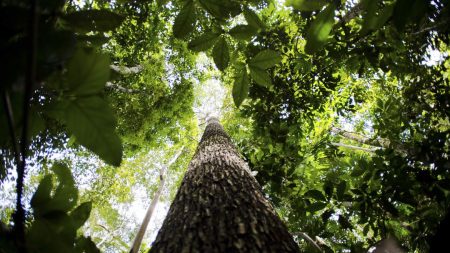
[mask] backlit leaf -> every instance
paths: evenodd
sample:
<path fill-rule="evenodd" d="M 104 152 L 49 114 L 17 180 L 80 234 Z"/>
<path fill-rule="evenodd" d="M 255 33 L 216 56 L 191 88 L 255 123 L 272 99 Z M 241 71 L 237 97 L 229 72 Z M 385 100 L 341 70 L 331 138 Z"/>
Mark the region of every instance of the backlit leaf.
<path fill-rule="evenodd" d="M 78 49 L 71 60 L 69 62 L 67 68 L 67 79 L 70 91 L 76 95 L 82 96 L 87 95 L 97 94 L 103 91 L 104 87 L 110 76 L 110 61 L 108 56 L 95 52 L 94 50 Z"/>
<path fill-rule="evenodd" d="M 199 0 L 199 2 L 203 8 L 213 16 L 221 20 L 224 20 L 232 16 L 238 15 L 240 11 L 240 7 L 239 4 L 233 1 L 213 0 Z"/>
<path fill-rule="evenodd" d="M 229 52 L 229 48 L 227 42 L 222 36 L 216 43 L 213 49 L 212 55 L 216 66 L 219 70 L 224 71 L 227 67 L 229 63 L 230 57 Z"/>
<path fill-rule="evenodd" d="M 324 10 L 319 13 L 309 28 L 307 32 L 306 38 L 307 42 L 305 46 L 305 53 L 311 54 L 317 51 L 323 47 L 327 43 L 329 36 L 334 24 L 334 14 L 336 7 L 334 4 L 329 4 Z"/>
<path fill-rule="evenodd" d="M 173 33 L 176 38 L 181 38 L 179 39 L 186 37 L 194 28 L 195 23 L 197 18 L 196 19 L 196 14 L 194 2 L 190 0 L 185 3 L 185 4 L 175 19 L 173 27 Z"/>
<path fill-rule="evenodd" d="M 257 30 L 253 27 L 249 25 L 237 25 L 230 30 L 229 33 L 233 38 L 240 40 L 250 40 L 257 32 Z"/>
<path fill-rule="evenodd" d="M 237 107 L 239 107 L 243 101 L 247 98 L 249 89 L 249 81 L 247 71 L 244 65 L 242 68 L 237 70 L 236 75 L 234 79 L 234 83 L 232 93 L 233 99 L 236 106 Z"/>
<path fill-rule="evenodd" d="M 218 33 L 209 32 L 205 32 L 205 33 L 188 43 L 188 48 L 194 51 L 200 52 L 201 51 L 205 51 L 212 47 L 217 40 L 220 34 Z"/>
<path fill-rule="evenodd" d="M 274 66 L 281 61 L 281 57 L 279 53 L 275 51 L 271 50 L 264 50 L 260 52 L 253 58 L 248 62 L 249 66 L 256 67 L 256 68 L 265 69 L 270 68 Z"/>
<path fill-rule="evenodd" d="M 287 0 L 286 2 L 286 6 L 291 6 L 295 9 L 301 11 L 312 11 L 319 10 L 328 3 L 324 0 Z"/>
<path fill-rule="evenodd" d="M 270 87 L 272 84 L 271 79 L 269 75 L 265 70 L 255 67 L 249 65 L 250 73 L 250 74 L 252 78 L 257 84 L 262 86 L 265 87 Z"/>
<path fill-rule="evenodd" d="M 110 164 L 116 166 L 120 165 L 122 157 L 122 149 L 121 140 L 114 131 L 116 121 L 107 103 L 101 98 L 97 96 L 87 97 L 79 98 L 69 103 L 66 109 L 65 122 L 70 133 L 74 134 L 78 142 L 100 156 L 101 159 Z"/>
<path fill-rule="evenodd" d="M 249 25 L 253 27 L 261 30 L 265 28 L 265 25 L 256 13 L 252 10 L 248 8 L 245 8 L 243 12 L 245 18 L 248 24 Z"/>

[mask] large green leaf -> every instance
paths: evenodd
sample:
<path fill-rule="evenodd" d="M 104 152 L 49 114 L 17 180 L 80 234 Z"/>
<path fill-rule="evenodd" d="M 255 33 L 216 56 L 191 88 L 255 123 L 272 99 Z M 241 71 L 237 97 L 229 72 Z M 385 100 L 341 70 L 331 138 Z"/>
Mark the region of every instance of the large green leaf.
<path fill-rule="evenodd" d="M 321 202 L 316 202 L 312 203 L 305 208 L 309 211 L 309 212 L 314 213 L 323 209 L 327 206 L 327 203 Z"/>
<path fill-rule="evenodd" d="M 215 0 L 199 0 L 199 2 L 204 9 L 217 19 L 224 20 L 232 16 L 239 14 L 240 10 L 240 5 L 233 1 Z"/>
<path fill-rule="evenodd" d="M 255 12 L 248 8 L 245 8 L 243 12 L 245 18 L 248 24 L 249 25 L 257 29 L 261 29 L 261 30 L 265 29 L 265 25 L 259 17 Z"/>
<path fill-rule="evenodd" d="M 80 228 L 86 221 L 89 217 L 92 207 L 92 203 L 90 202 L 84 202 L 71 212 L 70 217 L 72 218 L 74 227 L 76 229 Z"/>
<path fill-rule="evenodd" d="M 206 32 L 200 36 L 192 41 L 188 43 L 188 48 L 194 51 L 200 52 L 201 51 L 205 51 L 212 47 L 220 35 L 219 33 L 210 32 Z"/>
<path fill-rule="evenodd" d="M 196 14 L 194 2 L 192 0 L 188 0 L 183 7 L 180 12 L 175 19 L 173 27 L 173 33 L 176 38 L 181 38 L 179 39 L 186 37 L 194 28 L 195 23 L 197 18 L 196 19 Z"/>
<path fill-rule="evenodd" d="M 53 210 L 59 210 L 57 211 L 67 212 L 75 206 L 77 202 L 78 196 L 78 190 L 75 186 L 75 182 L 71 173 L 70 169 L 64 164 L 57 163 L 52 166 L 52 170 L 58 178 L 59 182 L 54 194 L 52 198 L 52 202 L 51 207 L 52 205 Z"/>
<path fill-rule="evenodd" d="M 395 2 L 395 6 L 393 12 L 393 21 L 395 25 L 398 30 L 402 31 L 409 22 L 414 21 L 424 16 L 427 12 L 429 1 L 421 0 L 399 0 Z"/>
<path fill-rule="evenodd" d="M 62 17 L 68 24 L 71 27 L 77 30 L 86 32 L 93 31 L 98 31 L 103 32 L 113 30 L 119 26 L 124 21 L 124 17 L 108 10 L 94 10 L 82 10 L 66 14 L 66 15 Z"/>
<path fill-rule="evenodd" d="M 341 181 L 343 182 L 339 183 L 336 189 L 336 191 L 337 199 L 342 201 L 343 200 L 346 189 L 347 186 L 346 181 Z"/>
<path fill-rule="evenodd" d="M 221 37 L 216 43 L 213 49 L 212 53 L 215 64 L 219 70 L 224 71 L 227 67 L 229 63 L 230 57 L 229 48 L 227 42 L 224 37 Z"/>
<path fill-rule="evenodd" d="M 319 200 L 325 201 L 326 199 L 322 192 L 318 190 L 314 189 L 312 190 L 307 191 L 304 195 L 305 197 L 309 197 L 314 199 Z"/>
<path fill-rule="evenodd" d="M 363 23 L 361 31 L 363 35 L 372 30 L 376 30 L 382 27 L 389 19 L 391 17 L 394 10 L 394 4 L 387 4 L 380 10 L 378 10 L 379 1 L 371 0 L 366 0 L 361 2 L 366 12 L 363 18 Z"/>
<path fill-rule="evenodd" d="M 247 71 L 245 67 L 246 66 L 241 66 L 241 68 L 237 69 L 236 74 L 234 78 L 234 83 L 233 87 L 232 92 L 233 99 L 236 106 L 237 107 L 239 107 L 243 101 L 247 98 L 249 90 L 249 81 Z"/>
<path fill-rule="evenodd" d="M 265 87 L 270 87 L 272 84 L 271 79 L 266 70 L 255 67 L 249 65 L 250 73 L 250 74 L 252 78 L 257 84 L 262 86 Z"/>
<path fill-rule="evenodd" d="M 233 38 L 240 40 L 250 40 L 257 32 L 257 31 L 253 26 L 247 25 L 237 25 L 230 30 L 229 33 Z"/>
<path fill-rule="evenodd" d="M 256 68 L 265 69 L 270 68 L 274 66 L 281 61 L 281 57 L 279 53 L 275 51 L 271 50 L 264 50 L 260 52 L 253 58 L 248 62 L 249 66 L 256 67 Z"/>
<path fill-rule="evenodd" d="M 301 11 L 312 11 L 319 10 L 328 3 L 324 0 L 287 0 L 285 4 L 287 5 L 285 6 L 291 6 L 295 9 Z"/>
<path fill-rule="evenodd" d="M 307 42 L 305 46 L 305 53 L 311 54 L 317 51 L 323 47 L 327 43 L 329 36 L 334 24 L 334 18 L 336 6 L 333 4 L 329 4 L 325 9 L 319 13 L 309 28 L 307 32 L 306 38 Z"/>
<path fill-rule="evenodd" d="M 69 62 L 67 68 L 67 80 L 70 92 L 78 96 L 91 95 L 100 93 L 104 89 L 105 85 L 109 78 L 110 74 L 110 61 L 108 56 L 98 53 L 93 50 L 81 49 L 81 48 L 76 51 L 73 57 Z"/>
<path fill-rule="evenodd" d="M 98 155 L 106 162 L 115 166 L 120 165 L 122 157 L 122 146 L 121 141 L 117 134 L 114 131 L 116 121 L 108 105 L 103 99 L 98 96 L 93 96 L 91 97 L 87 97 L 77 98 L 76 100 L 70 101 L 66 109 L 65 122 L 70 133 L 74 134 L 78 142 Z"/>
<path fill-rule="evenodd" d="M 90 237 L 78 237 L 76 243 L 76 247 L 80 252 L 89 253 L 100 253 L 100 251 Z"/>
<path fill-rule="evenodd" d="M 37 216 L 42 215 L 45 211 L 45 207 L 51 200 L 51 191 L 53 187 L 52 179 L 50 175 L 47 175 L 41 180 L 37 189 L 32 198 L 30 203 L 36 217 Z"/>

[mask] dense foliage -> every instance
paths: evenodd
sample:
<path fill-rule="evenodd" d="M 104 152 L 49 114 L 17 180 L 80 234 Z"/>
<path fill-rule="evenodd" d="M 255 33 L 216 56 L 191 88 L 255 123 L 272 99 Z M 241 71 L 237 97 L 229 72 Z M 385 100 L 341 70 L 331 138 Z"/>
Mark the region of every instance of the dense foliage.
<path fill-rule="evenodd" d="M 426 252 L 436 250 L 448 229 L 450 200 L 450 117 L 449 0 L 289 0 L 284 3 L 271 0 L 189 0 L 167 1 L 103 0 L 81 1 L 49 0 L 43 1 L 7 0 L 0 3 L 0 48 L 2 105 L 0 109 L 0 181 L 3 188 L 15 180 L 16 204 L 1 210 L 0 252 L 14 252 L 26 249 L 30 252 L 99 252 L 98 247 L 107 252 L 128 251 L 127 245 L 134 235 L 126 225 L 129 221 L 119 215 L 118 206 L 131 203 L 136 194 L 134 187 L 141 187 L 148 195 L 156 191 L 157 169 L 181 148 L 187 150 L 173 168 L 172 193 L 196 145 L 201 117 L 208 115 L 207 111 L 194 113 L 197 96 L 209 94 L 199 92 L 209 79 L 220 80 L 227 93 L 221 109 L 223 123 L 252 169 L 257 172 L 256 177 L 303 250 L 307 252 L 320 249 L 327 252 L 366 252 L 385 238 L 393 238 L 408 252 Z M 206 55 L 212 59 L 213 64 L 198 61 Z M 56 174 L 59 184 L 54 188 L 52 174 Z M 82 227 L 91 212 L 88 224 Z"/>

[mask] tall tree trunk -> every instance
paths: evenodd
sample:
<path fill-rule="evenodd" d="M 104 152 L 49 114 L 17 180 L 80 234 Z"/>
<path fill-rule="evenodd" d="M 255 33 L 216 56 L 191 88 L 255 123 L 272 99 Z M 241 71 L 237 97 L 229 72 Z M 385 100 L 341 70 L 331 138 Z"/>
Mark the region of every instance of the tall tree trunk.
<path fill-rule="evenodd" d="M 217 119 L 210 119 L 194 156 L 190 163 L 185 176 L 164 222 L 150 251 L 152 253 L 159 252 L 172 253 L 205 252 L 211 253 L 218 252 L 299 252 L 298 246 L 264 195 L 259 185 L 220 124 Z"/>
<path fill-rule="evenodd" d="M 172 158 L 167 164 L 163 165 L 160 169 L 160 182 L 157 191 L 156 191 L 149 207 L 144 218 L 142 223 L 139 229 L 129 253 L 135 253 L 139 252 L 139 249 L 146 231 L 148 225 L 151 219 L 153 213 L 159 200 L 161 194 L 164 187 L 165 181 L 165 176 L 168 169 L 171 165 L 175 163 L 178 158 L 182 153 L 184 149 L 184 145 Z"/>

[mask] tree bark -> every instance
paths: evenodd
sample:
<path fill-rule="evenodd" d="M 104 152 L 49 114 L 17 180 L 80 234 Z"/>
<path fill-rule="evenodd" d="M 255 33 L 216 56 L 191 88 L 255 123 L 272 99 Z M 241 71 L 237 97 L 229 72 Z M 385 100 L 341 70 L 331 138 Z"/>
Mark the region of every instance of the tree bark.
<path fill-rule="evenodd" d="M 210 119 L 198 147 L 165 220 L 150 251 L 151 253 L 160 252 L 172 253 L 205 252 L 211 253 L 222 252 L 300 252 L 298 246 L 264 195 L 259 185 L 246 164 L 239 154 L 217 119 Z"/>

